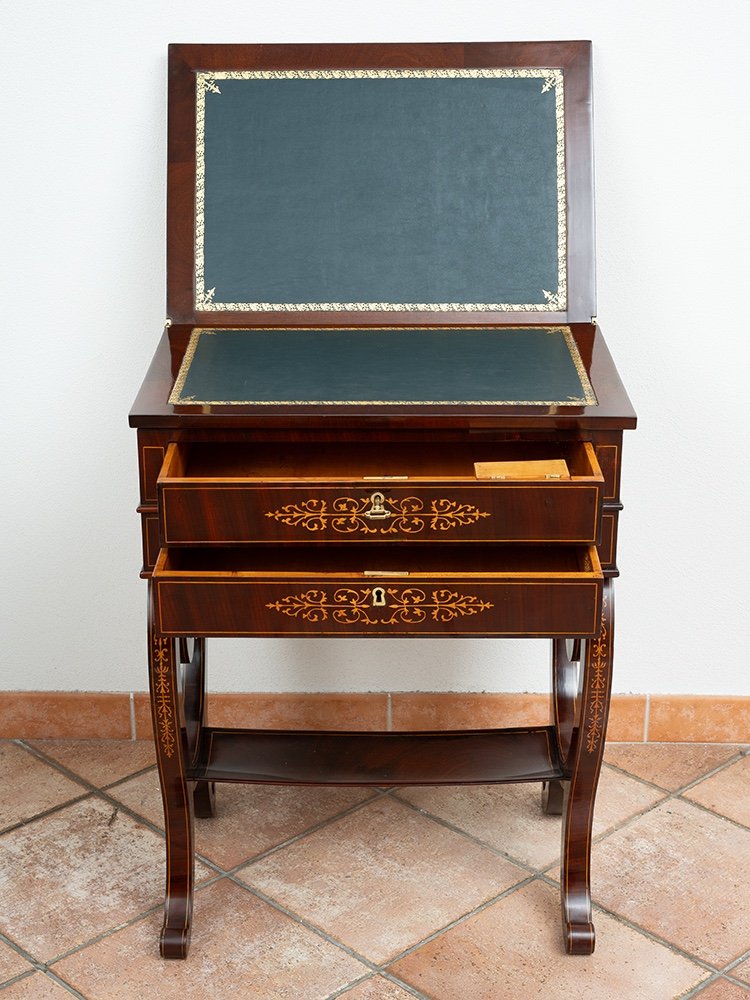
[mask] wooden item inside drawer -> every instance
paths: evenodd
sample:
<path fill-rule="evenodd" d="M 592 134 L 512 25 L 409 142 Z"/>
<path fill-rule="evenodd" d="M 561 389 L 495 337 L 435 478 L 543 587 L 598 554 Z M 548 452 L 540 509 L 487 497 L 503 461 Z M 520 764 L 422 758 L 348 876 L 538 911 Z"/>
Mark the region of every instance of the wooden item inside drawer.
<path fill-rule="evenodd" d="M 321 443 L 281 445 L 214 445 L 171 443 L 158 482 L 162 545 L 193 545 L 334 542 L 559 542 L 571 544 L 595 543 L 599 534 L 603 477 L 590 442 L 437 443 L 431 448 L 416 444 L 384 445 L 365 441 L 336 447 Z M 571 477 L 553 480 L 541 474 L 524 479 L 479 479 L 474 464 L 527 461 L 565 463 Z"/>
<path fill-rule="evenodd" d="M 318 549 L 294 547 L 226 549 L 161 549 L 154 572 L 157 615 L 161 633 L 172 635 L 194 635 L 477 636 L 584 636 L 596 633 L 601 609 L 602 573 L 595 547 L 452 547 L 372 546 L 365 548 Z"/>

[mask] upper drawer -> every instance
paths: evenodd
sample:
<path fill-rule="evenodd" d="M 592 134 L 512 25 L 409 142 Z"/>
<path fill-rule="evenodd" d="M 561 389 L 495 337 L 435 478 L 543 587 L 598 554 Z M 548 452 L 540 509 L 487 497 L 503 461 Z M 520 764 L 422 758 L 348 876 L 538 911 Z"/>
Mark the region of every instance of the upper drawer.
<path fill-rule="evenodd" d="M 162 542 L 166 545 L 243 544 L 270 542 L 499 542 L 540 542 L 595 543 L 599 535 L 603 479 L 593 447 L 589 442 L 547 443 L 437 443 L 430 449 L 423 445 L 366 443 L 344 445 L 246 445 L 170 444 L 158 482 Z M 571 478 L 477 479 L 474 464 L 564 458 Z"/>

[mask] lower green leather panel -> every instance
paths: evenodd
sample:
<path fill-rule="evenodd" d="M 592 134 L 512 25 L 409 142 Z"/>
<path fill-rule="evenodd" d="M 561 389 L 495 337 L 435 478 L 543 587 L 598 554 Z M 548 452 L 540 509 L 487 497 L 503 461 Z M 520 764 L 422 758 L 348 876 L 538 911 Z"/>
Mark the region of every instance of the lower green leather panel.
<path fill-rule="evenodd" d="M 561 327 L 446 329 L 200 329 L 194 330 L 169 402 L 173 404 L 228 405 L 321 404 L 325 405 L 388 404 L 469 404 L 569 406 L 594 405 L 596 399 L 569 329 Z"/>

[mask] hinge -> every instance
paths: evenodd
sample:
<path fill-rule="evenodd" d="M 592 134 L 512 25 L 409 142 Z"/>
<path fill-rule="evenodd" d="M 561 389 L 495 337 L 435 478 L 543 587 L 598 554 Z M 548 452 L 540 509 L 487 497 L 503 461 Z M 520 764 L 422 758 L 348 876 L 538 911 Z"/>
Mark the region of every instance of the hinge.
<path fill-rule="evenodd" d="M 172 322 L 171 318 L 167 316 L 165 319 L 164 324 L 164 328 L 165 330 L 171 327 L 172 323 Z"/>
<path fill-rule="evenodd" d="M 597 316 L 592 316 L 591 319 L 591 325 L 595 327 L 598 325 L 597 320 Z"/>

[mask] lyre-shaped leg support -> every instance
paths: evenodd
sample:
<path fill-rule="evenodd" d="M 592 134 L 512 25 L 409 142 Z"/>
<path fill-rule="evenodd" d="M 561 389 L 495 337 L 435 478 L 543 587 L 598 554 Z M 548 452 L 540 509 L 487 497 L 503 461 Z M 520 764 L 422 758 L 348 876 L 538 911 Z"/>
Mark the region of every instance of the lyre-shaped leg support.
<path fill-rule="evenodd" d="M 205 680 L 206 640 L 202 638 L 189 639 L 181 638 L 178 643 L 180 664 L 182 668 L 183 716 L 185 724 L 188 759 L 191 763 L 195 763 L 199 754 L 202 729 L 207 723 L 207 705 Z M 215 816 L 215 782 L 199 780 L 191 783 L 195 817 L 208 818 Z"/>
<path fill-rule="evenodd" d="M 175 640 L 161 635 L 156 631 L 152 588 L 149 584 L 149 645 L 151 702 L 156 751 L 164 809 L 166 837 L 166 882 L 165 913 L 160 942 L 160 951 L 164 958 L 185 958 L 189 946 L 194 873 L 193 812 L 192 794 L 185 775 L 187 741 L 182 719 Z"/>
<path fill-rule="evenodd" d="M 603 756 L 612 680 L 614 626 L 613 585 L 612 580 L 604 580 L 603 603 L 598 635 L 584 643 L 577 693 L 577 710 L 567 746 L 567 735 L 572 719 L 572 695 L 573 661 L 557 649 L 554 666 L 557 731 L 570 779 L 564 783 L 561 877 L 561 894 L 563 933 L 567 953 L 588 955 L 594 951 L 595 933 L 592 920 L 590 866 L 593 812 L 596 792 Z"/>

